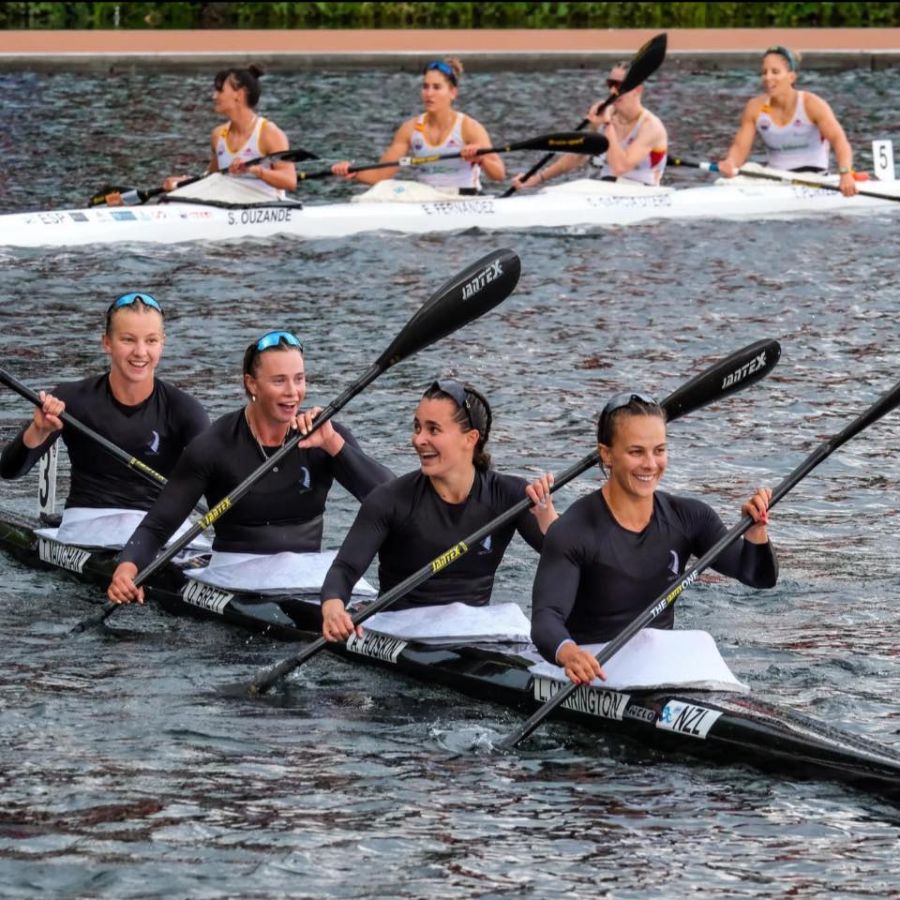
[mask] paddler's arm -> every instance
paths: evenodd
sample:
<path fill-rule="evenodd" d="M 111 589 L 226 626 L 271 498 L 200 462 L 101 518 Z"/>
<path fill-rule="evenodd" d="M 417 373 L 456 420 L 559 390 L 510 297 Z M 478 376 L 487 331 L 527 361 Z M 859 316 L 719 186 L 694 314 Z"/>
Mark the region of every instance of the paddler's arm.
<path fill-rule="evenodd" d="M 768 534 L 770 489 L 764 487 L 758 489 L 750 499 L 741 506 L 742 515 L 750 515 L 755 524 L 746 531 L 742 539 L 728 547 L 713 564 L 712 568 L 724 575 L 735 578 L 747 586 L 759 589 L 774 588 L 778 577 L 778 565 L 776 555 Z M 703 535 L 695 549 L 695 555 L 699 557 L 719 541 L 726 532 L 725 526 L 715 512 L 708 508 L 708 521 L 703 530 Z"/>
<path fill-rule="evenodd" d="M 747 103 L 744 109 L 739 127 L 728 153 L 718 164 L 719 172 L 726 177 L 734 177 L 737 173 L 737 169 L 745 163 L 751 151 L 756 131 L 756 120 L 761 109 L 762 103 L 759 98 L 754 98 Z"/>
<path fill-rule="evenodd" d="M 390 492 L 386 487 L 375 491 L 362 503 L 355 520 L 347 534 L 336 557 L 324 579 L 320 595 L 323 621 L 323 636 L 330 641 L 346 640 L 354 631 L 350 616 L 346 609 L 354 587 L 371 563 L 387 536 L 390 526 L 392 505 Z M 360 625 L 354 630 L 358 636 L 362 636 L 362 629 Z"/>
<path fill-rule="evenodd" d="M 352 173 L 348 171 L 353 164 L 353 160 L 343 160 L 333 165 L 331 169 L 333 174 L 364 184 L 372 185 L 384 180 L 392 179 L 399 171 L 399 167 L 395 167 Z M 396 161 L 409 154 L 411 137 L 415 123 L 415 118 L 405 121 L 396 132 L 390 145 L 381 156 L 379 162 L 385 162 Z"/>
<path fill-rule="evenodd" d="M 818 127 L 821 134 L 830 145 L 834 153 L 840 177 L 840 189 L 844 196 L 855 196 L 859 191 L 853 175 L 853 157 L 852 148 L 842 127 L 835 116 L 829 104 L 822 98 L 808 92 L 805 96 L 805 107 L 811 122 Z"/>
<path fill-rule="evenodd" d="M 628 147 L 622 144 L 611 121 L 612 108 L 608 107 L 602 115 L 603 124 L 601 131 L 608 141 L 606 156 L 607 165 L 614 176 L 619 177 L 629 172 L 637 166 L 657 148 L 667 148 L 667 136 L 664 126 L 653 118 L 648 117 L 640 129 L 634 141 Z"/>
<path fill-rule="evenodd" d="M 4 479 L 13 479 L 25 476 L 60 434 L 64 424 L 59 417 L 65 409 L 64 401 L 52 394 L 41 391 L 39 395 L 42 402 L 42 407 L 35 407 L 32 420 L 4 449 L 0 458 L 0 476 Z"/>
<path fill-rule="evenodd" d="M 203 495 L 207 484 L 207 462 L 211 455 L 201 443 L 205 435 L 200 435 L 181 455 L 167 483 L 141 523 L 128 540 L 117 558 L 117 566 L 107 591 L 108 598 L 114 603 L 143 602 L 143 589 L 134 586 L 133 581 L 138 572 L 151 563 L 164 545 L 191 513 L 197 500 Z"/>
<path fill-rule="evenodd" d="M 501 157 L 495 153 L 479 156 L 475 155 L 477 150 L 492 147 L 489 133 L 479 122 L 466 115 L 463 120 L 462 135 L 465 145 L 462 149 L 461 154 L 462 158 L 471 163 L 480 165 L 482 170 L 487 177 L 495 181 L 502 181 L 506 176 L 505 166 Z"/>
<path fill-rule="evenodd" d="M 269 167 L 258 165 L 247 167 L 235 159 L 230 170 L 235 174 L 245 171 L 277 190 L 292 191 L 296 189 L 297 183 L 296 165 L 292 162 L 276 161 Z M 289 150 L 289 143 L 287 137 L 280 128 L 267 119 L 263 125 L 260 138 L 260 148 L 262 155 L 266 155 Z"/>
<path fill-rule="evenodd" d="M 590 683 L 594 678 L 604 679 L 605 675 L 593 655 L 579 647 L 572 638 L 566 624 L 573 610 L 580 578 L 579 551 L 569 538 L 568 529 L 558 523 L 546 536 L 533 587 L 531 639 L 546 660 L 564 668 L 567 677 L 576 684 Z"/>
<path fill-rule="evenodd" d="M 581 154 L 570 154 L 568 152 L 524 182 L 519 174 L 513 180 L 513 186 L 517 189 L 538 187 L 555 177 L 575 169 L 583 165 L 588 161 L 589 157 Z"/>

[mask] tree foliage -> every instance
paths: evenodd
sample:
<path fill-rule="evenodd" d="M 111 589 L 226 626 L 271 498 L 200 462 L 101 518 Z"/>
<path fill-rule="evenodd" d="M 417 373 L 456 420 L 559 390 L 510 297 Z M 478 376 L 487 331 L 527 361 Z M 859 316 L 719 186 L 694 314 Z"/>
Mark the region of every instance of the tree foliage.
<path fill-rule="evenodd" d="M 477 28 L 659 28 L 788 27 L 895 27 L 900 25 L 900 2 L 547 2 L 528 0 L 521 2 L 173 2 L 158 3 L 70 2 L 0 2 L 0 29 L 193 29 L 216 28 L 232 29 Z"/>

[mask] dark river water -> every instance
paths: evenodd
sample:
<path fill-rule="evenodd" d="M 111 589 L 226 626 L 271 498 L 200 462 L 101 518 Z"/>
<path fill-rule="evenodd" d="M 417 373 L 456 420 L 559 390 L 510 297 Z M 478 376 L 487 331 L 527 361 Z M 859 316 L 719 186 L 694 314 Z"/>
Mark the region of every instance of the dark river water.
<path fill-rule="evenodd" d="M 505 733 L 520 719 L 510 712 L 388 674 L 320 656 L 266 702 L 234 702 L 214 691 L 286 655 L 286 646 L 214 623 L 174 618 L 151 607 L 122 612 L 113 631 L 69 639 L 65 631 L 96 608 L 98 591 L 0 557 L 0 894 L 12 897 L 426 897 L 897 896 L 900 812 L 878 797 L 822 781 L 799 781 L 661 755 L 553 723 L 515 754 L 454 751 Z M 339 415 L 372 453 L 401 473 L 415 467 L 408 440 L 417 393 L 439 372 L 466 376 L 488 393 L 494 408 L 493 454 L 498 469 L 522 474 L 563 469 L 591 449 L 594 417 L 611 392 L 637 386 L 664 396 L 714 359 L 763 336 L 780 339 L 784 356 L 774 375 L 756 388 L 671 425 L 667 489 L 705 498 L 730 526 L 749 491 L 777 481 L 889 387 L 900 375 L 896 213 L 868 217 L 768 222 L 670 222 L 589 234 L 476 234 L 303 242 L 287 239 L 235 243 L 1 252 L 0 361 L 35 389 L 94 373 L 104 366 L 99 337 L 103 312 L 114 295 L 138 288 L 154 292 L 170 314 L 162 376 L 192 390 L 216 416 L 241 403 L 240 356 L 249 339 L 275 327 L 295 330 L 306 342 L 311 400 L 324 405 L 362 373 L 439 283 L 491 249 L 509 245 L 523 260 L 520 287 L 496 312 L 386 373 Z M 798 485 L 771 517 L 782 573 L 777 589 L 758 593 L 711 578 L 678 600 L 678 623 L 711 631 L 735 673 L 761 695 L 896 747 L 900 744 L 898 494 L 894 472 L 900 439 L 900 413 L 873 425 Z M 78 205 L 105 183 L 154 186 L 168 173 L 202 171 L 212 124 L 209 71 L 190 74 L 0 75 L 6 112 L 0 190 L 5 211 Z M 372 71 L 270 76 L 261 106 L 300 145 L 324 155 L 376 158 L 396 124 L 417 108 L 416 77 Z M 461 104 L 504 140 L 575 126 L 600 84 L 583 73 L 469 75 Z M 686 156 L 723 153 L 756 76 L 745 71 L 703 76 L 674 71 L 657 77 L 645 99 L 669 124 L 671 147 Z M 898 137 L 898 75 L 889 72 L 809 75 L 804 84 L 830 99 L 866 167 L 871 138 Z M 494 598 L 529 605 L 535 555 L 517 539 L 501 567 Z M 355 512 L 355 502 L 336 490 L 326 520 L 326 546 L 338 545 Z M 5 443 L 29 413 L 21 399 L 1 391 L 0 436 Z M 0 488 L 4 508 L 34 509 L 35 474 Z M 560 509 L 598 484 L 595 472 L 559 492 Z M 309 191 L 336 198 L 346 189 L 322 182 Z M 675 172 L 675 184 L 699 179 L 698 173 Z"/>

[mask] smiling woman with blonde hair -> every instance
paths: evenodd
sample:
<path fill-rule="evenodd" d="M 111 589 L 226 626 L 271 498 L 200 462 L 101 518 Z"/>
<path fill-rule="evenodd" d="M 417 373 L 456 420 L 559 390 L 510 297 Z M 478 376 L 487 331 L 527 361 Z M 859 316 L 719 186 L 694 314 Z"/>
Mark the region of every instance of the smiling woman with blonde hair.
<path fill-rule="evenodd" d="M 4 450 L 0 462 L 0 477 L 17 478 L 26 474 L 58 438 L 63 437 L 71 462 L 71 485 L 65 508 L 148 510 L 156 498 L 159 489 L 145 480 L 134 468 L 124 466 L 98 450 L 95 440 L 64 424 L 59 416 L 65 411 L 153 470 L 167 476 L 172 471 L 185 446 L 208 427 L 209 420 L 201 405 L 192 396 L 155 376 L 165 343 L 164 316 L 161 304 L 147 292 L 131 292 L 118 297 L 107 309 L 101 344 L 111 363 L 108 373 L 61 385 L 39 395 L 43 404 L 35 409 L 32 420 Z"/>

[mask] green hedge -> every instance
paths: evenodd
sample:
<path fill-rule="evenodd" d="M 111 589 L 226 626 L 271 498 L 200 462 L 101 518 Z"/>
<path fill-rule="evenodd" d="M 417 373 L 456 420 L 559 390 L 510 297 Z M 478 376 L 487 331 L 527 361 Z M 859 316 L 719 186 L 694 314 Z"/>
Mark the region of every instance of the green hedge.
<path fill-rule="evenodd" d="M 178 2 L 160 3 L 120 2 L 1 2 L 0 7 L 0 29 L 213 28 L 343 28 L 657 28 L 732 27 L 894 27 L 900 25 L 900 2 L 499 2 Z"/>

